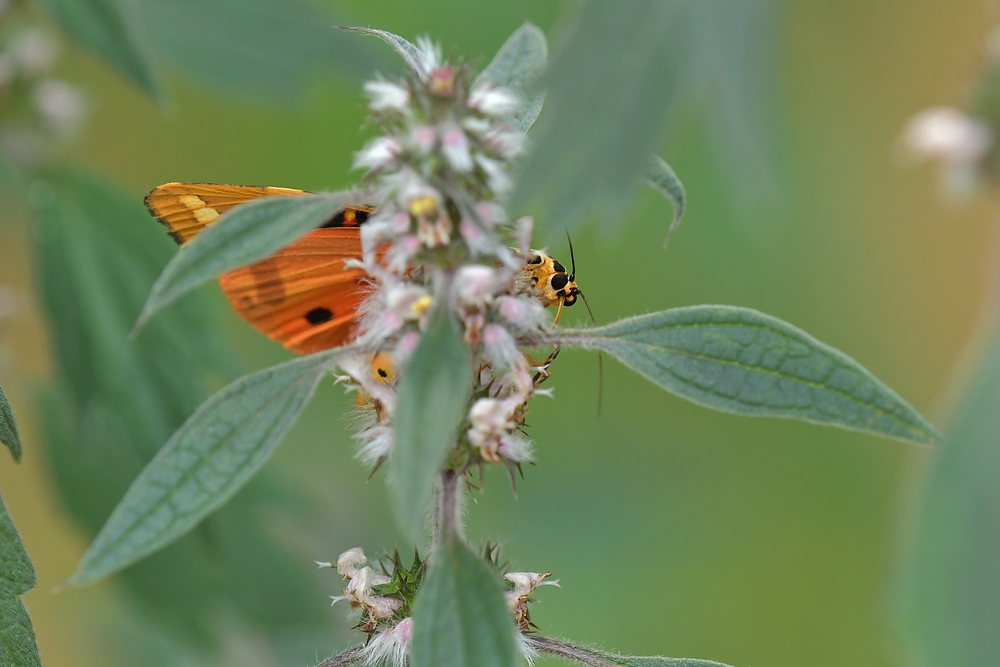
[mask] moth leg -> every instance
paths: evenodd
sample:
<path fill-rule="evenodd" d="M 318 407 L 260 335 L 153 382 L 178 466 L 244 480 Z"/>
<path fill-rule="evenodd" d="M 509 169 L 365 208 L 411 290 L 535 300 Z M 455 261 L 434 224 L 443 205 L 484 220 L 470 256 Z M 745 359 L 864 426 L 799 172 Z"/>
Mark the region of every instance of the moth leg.
<path fill-rule="evenodd" d="M 558 323 L 562 313 L 564 307 L 565 299 L 560 297 L 558 308 L 550 329 L 554 328 Z"/>
<path fill-rule="evenodd" d="M 555 348 L 542 363 L 537 365 L 536 368 L 538 369 L 533 379 L 533 386 L 536 388 L 540 386 L 546 379 L 552 375 L 551 371 L 549 369 L 561 350 L 561 346 L 556 346 Z"/>

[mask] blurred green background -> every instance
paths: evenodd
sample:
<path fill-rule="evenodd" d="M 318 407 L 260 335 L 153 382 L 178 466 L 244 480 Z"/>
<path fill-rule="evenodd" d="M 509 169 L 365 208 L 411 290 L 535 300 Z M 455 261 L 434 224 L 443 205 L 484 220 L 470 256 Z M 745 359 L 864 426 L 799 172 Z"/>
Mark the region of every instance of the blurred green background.
<path fill-rule="evenodd" d="M 919 447 L 805 424 L 722 415 L 682 402 L 606 359 L 603 414 L 596 415 L 597 361 L 591 354 L 566 351 L 555 366 L 555 399 L 537 399 L 529 419 L 538 457 L 513 495 L 505 475 L 493 470 L 467 510 L 471 540 L 499 539 L 516 569 L 553 572 L 563 589 L 542 588 L 531 617 L 543 632 L 624 652 L 708 658 L 738 666 L 902 666 L 905 656 L 891 609 L 903 551 L 912 538 L 913 500 L 930 452 Z M 776 153 L 780 158 L 778 194 L 763 199 L 733 196 L 732 164 L 751 170 L 761 166 L 734 146 L 725 165 L 705 125 L 690 121 L 673 128 L 661 150 L 688 188 L 688 214 L 667 251 L 660 250 L 670 206 L 651 190 L 642 192 L 616 229 L 591 219 L 574 233 L 578 278 L 600 324 L 637 313 L 690 304 L 721 303 L 752 307 L 789 321 L 857 359 L 940 425 L 946 424 L 949 399 L 984 321 L 995 244 L 994 207 L 984 198 L 954 207 L 941 197 L 933 169 L 905 170 L 893 156 L 900 130 L 911 115 L 927 106 L 962 103 L 985 59 L 985 40 L 997 18 L 987 3 L 798 1 L 776 8 Z M 41 444 L 45 424 L 35 398 L 52 373 L 44 319 L 32 302 L 31 241 L 21 225 L 0 225 L 0 281 L 21 293 L 16 314 L 0 321 L 3 385 L 15 406 L 26 445 L 23 465 L 0 462 L 0 487 L 39 572 L 39 588 L 26 595 L 45 664 L 79 667 L 135 664 L 139 656 L 158 654 L 162 664 L 299 665 L 356 641 L 343 607 L 320 611 L 321 625 L 271 641 L 222 607 L 209 618 L 222 639 L 212 651 L 159 630 L 155 617 L 124 594 L 119 578 L 82 589 L 52 591 L 72 573 L 89 539 L 61 507 Z M 172 104 L 160 108 L 96 59 L 68 45 L 59 73 L 84 89 L 92 113 L 70 149 L 73 161 L 113 178 L 139 200 L 152 186 L 173 180 L 268 184 L 309 189 L 340 188 L 352 182 L 351 153 L 363 144 L 365 107 L 358 81 L 319 80 L 302 99 L 262 101 L 214 89 L 171 70 Z M 391 549 L 399 537 L 387 511 L 383 481 L 356 462 L 344 414 L 353 401 L 328 381 L 267 469 L 297 497 L 279 511 L 257 500 L 253 521 L 267 527 L 296 557 L 275 562 L 315 584 L 303 608 L 317 608 L 341 587 L 336 575 L 316 572 L 312 560 L 332 560 L 346 548 Z M 573 2 L 346 1 L 356 21 L 413 38 L 425 33 L 484 64 L 521 21 L 532 20 L 555 41 Z M 234 317 L 217 294 L 211 294 L 236 353 L 249 370 L 288 356 Z M 539 238 L 556 257 L 569 259 L 564 240 Z M 166 594 L 183 609 L 184 588 L 165 582 Z M 587 319 L 584 309 L 573 309 L 568 323 Z"/>

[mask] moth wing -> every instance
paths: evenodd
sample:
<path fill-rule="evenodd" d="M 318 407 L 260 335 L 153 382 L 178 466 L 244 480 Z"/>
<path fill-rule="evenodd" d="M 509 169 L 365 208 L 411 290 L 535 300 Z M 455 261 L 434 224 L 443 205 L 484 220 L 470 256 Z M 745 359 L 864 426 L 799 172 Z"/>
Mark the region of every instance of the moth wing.
<path fill-rule="evenodd" d="M 366 293 L 365 284 L 366 273 L 362 269 L 345 267 L 345 262 L 350 259 L 360 259 L 362 253 L 359 229 L 355 227 L 337 227 L 313 230 L 278 252 L 253 264 L 224 273 L 218 278 L 223 291 L 238 314 L 261 332 L 299 354 L 312 353 L 349 343 L 356 336 L 356 313 Z"/>
<path fill-rule="evenodd" d="M 183 245 L 208 225 L 234 206 L 265 196 L 310 194 L 302 190 L 277 187 L 228 185 L 220 184 L 171 182 L 154 188 L 145 198 L 146 206 L 154 217 L 167 227 L 169 234 L 179 245 Z"/>

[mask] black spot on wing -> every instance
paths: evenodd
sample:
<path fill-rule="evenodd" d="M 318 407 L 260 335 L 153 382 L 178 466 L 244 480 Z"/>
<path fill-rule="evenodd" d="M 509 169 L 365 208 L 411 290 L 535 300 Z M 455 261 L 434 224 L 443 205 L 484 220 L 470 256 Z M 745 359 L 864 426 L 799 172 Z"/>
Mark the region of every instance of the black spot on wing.
<path fill-rule="evenodd" d="M 323 307 L 318 307 L 309 311 L 305 314 L 305 318 L 310 324 L 315 325 L 321 324 L 330 321 L 334 315 L 330 309 Z"/>
<path fill-rule="evenodd" d="M 556 272 L 561 273 L 566 273 L 566 269 L 565 268 L 561 263 L 556 260 L 553 260 L 553 267 Z"/>

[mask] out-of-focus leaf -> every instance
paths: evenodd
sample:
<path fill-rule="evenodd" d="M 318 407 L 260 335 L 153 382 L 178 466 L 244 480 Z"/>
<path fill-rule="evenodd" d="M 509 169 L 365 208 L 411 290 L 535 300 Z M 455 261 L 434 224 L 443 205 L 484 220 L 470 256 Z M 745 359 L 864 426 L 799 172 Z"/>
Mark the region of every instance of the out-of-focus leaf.
<path fill-rule="evenodd" d="M 513 125 L 523 132 L 527 132 L 538 117 L 544 102 L 544 93 L 535 91 L 529 93 L 527 88 L 543 74 L 547 62 L 548 52 L 546 39 L 543 32 L 536 26 L 526 22 L 507 39 L 491 62 L 483 71 L 478 78 L 510 89 L 522 97 L 521 107 L 510 119 Z"/>
<path fill-rule="evenodd" d="M 669 658 L 657 656 L 624 656 L 561 640 L 557 640 L 532 634 L 524 636 L 526 643 L 537 651 L 582 663 L 594 667 L 729 667 L 715 661 L 689 658 Z"/>
<path fill-rule="evenodd" d="M 19 462 L 22 454 L 22 448 L 11 405 L 1 385 L 0 388 L 0 442 L 8 448 L 14 460 Z"/>
<path fill-rule="evenodd" d="M 471 386 L 472 370 L 468 350 L 457 322 L 448 307 L 438 306 L 409 364 L 399 381 L 398 400 L 394 416 L 395 446 L 392 454 L 389 480 L 394 512 L 400 524 L 412 539 L 418 541 L 435 482 L 450 449 L 454 446 L 456 430 L 464 416 Z"/>
<path fill-rule="evenodd" d="M 36 577 L 34 568 L 3 501 L 0 496 L 0 665 L 14 667 L 27 667 L 40 666 L 38 650 L 32 625 L 26 609 L 18 596 L 24 594 L 36 586 Z"/>
<path fill-rule="evenodd" d="M 284 435 L 295 422 L 342 348 L 297 359 L 241 378 L 212 396 L 178 430 L 136 479 L 88 550 L 70 582 L 79 585 L 89 583 L 128 566 L 172 542 L 192 529 L 232 497 L 262 467 Z"/>
<path fill-rule="evenodd" d="M 771 132 L 773 26 L 776 13 L 772 0 L 733 3 L 726 0 L 646 0 L 624 3 L 609 0 L 582 1 L 564 39 L 554 46 L 550 67 L 542 82 L 546 92 L 546 113 L 536 126 L 532 152 L 525 162 L 512 197 L 512 212 L 529 211 L 555 234 L 590 217 L 613 225 L 623 218 L 645 168 L 647 158 L 681 116 L 699 108 L 716 151 L 737 184 L 752 181 L 749 189 L 758 195 L 771 183 L 773 168 Z"/>
<path fill-rule="evenodd" d="M 37 180 L 30 187 L 38 206 L 35 238 L 39 284 L 59 383 L 43 395 L 40 421 L 56 487 L 69 514 L 88 536 L 96 534 L 142 469 L 180 425 L 208 396 L 208 384 L 218 386 L 241 373 L 218 316 L 229 307 L 219 295 L 193 294 L 168 309 L 131 342 L 127 337 L 158 274 L 178 249 L 143 207 L 141 195 L 123 192 L 105 182 L 73 172 L 59 172 Z M 289 634 L 328 632 L 326 605 L 312 593 L 316 585 L 311 569 L 302 566 L 305 555 L 296 553 L 273 535 L 274 519 L 308 514 L 299 493 L 276 481 L 273 471 L 264 469 L 235 498 L 188 535 L 116 576 L 143 614 L 150 630 L 163 634 L 162 642 L 194 652 L 210 650 L 216 642 L 214 621 L 222 612 L 244 623 L 273 644 Z"/>
<path fill-rule="evenodd" d="M 654 155 L 650 157 L 645 177 L 648 183 L 663 194 L 672 204 L 674 211 L 674 215 L 664 241 L 664 248 L 666 247 L 683 216 L 685 208 L 686 197 L 683 185 L 670 166 L 664 160 Z"/>
<path fill-rule="evenodd" d="M 173 257 L 153 286 L 136 327 L 141 329 L 152 316 L 190 291 L 230 269 L 250 264 L 284 247 L 305 233 L 319 227 L 330 219 L 346 205 L 365 200 L 365 194 L 353 191 L 346 192 L 266 197 L 253 200 L 229 210 L 190 241 Z"/>
<path fill-rule="evenodd" d="M 301 95 L 312 80 L 325 73 L 335 73 L 359 80 L 392 65 L 391 59 L 380 55 L 375 49 L 339 33 L 333 26 L 347 21 L 347 17 L 334 15 L 313 0 L 197 0 L 135 0 L 138 16 L 152 45 L 163 58 L 218 90 L 265 97 L 284 102 Z"/>
<path fill-rule="evenodd" d="M 928 443 L 942 439 L 936 428 L 896 393 L 849 356 L 822 343 L 796 327 L 763 313 L 741 307 L 705 305 L 673 309 L 629 318 L 593 329 L 561 330 L 545 336 L 548 341 L 605 351 L 633 370 L 668 391 L 706 407 L 744 415 L 792 418 L 919 443 Z"/>
<path fill-rule="evenodd" d="M 0 596 L 0 665 L 7 667 L 42 667 L 33 628 L 26 608 L 20 598 L 12 596 Z"/>
<path fill-rule="evenodd" d="M 403 58 L 410 70 L 416 73 L 421 72 L 420 55 L 418 50 L 414 45 L 404 38 L 393 33 L 381 30 L 364 27 L 352 26 L 338 26 L 343 30 L 376 37 L 382 40 L 388 44 Z"/>
<path fill-rule="evenodd" d="M 428 573 L 421 586 L 414 604 L 412 641 L 410 647 L 410 657 L 413 667 L 514 667 L 518 662 L 513 617 L 505 602 L 497 571 L 469 549 L 459 538 L 451 535 L 438 544 L 431 556 Z"/>
<path fill-rule="evenodd" d="M 18 532 L 7 510 L 2 498 L 0 496 L 0 597 L 6 597 L 22 595 L 35 587 L 36 583 L 35 571 Z"/>
<path fill-rule="evenodd" d="M 162 97 L 161 76 L 149 55 L 143 36 L 138 28 L 134 17 L 119 0 L 40 0 L 43 4 L 66 31 L 83 47 L 103 57 L 123 75 L 155 97 Z"/>
<path fill-rule="evenodd" d="M 920 664 L 971 667 L 1000 663 L 1000 486 L 1000 337 L 995 337 L 979 363 L 950 429 L 947 442 L 937 450 L 926 489 L 909 582 L 908 619 L 914 642 L 921 655 Z"/>

